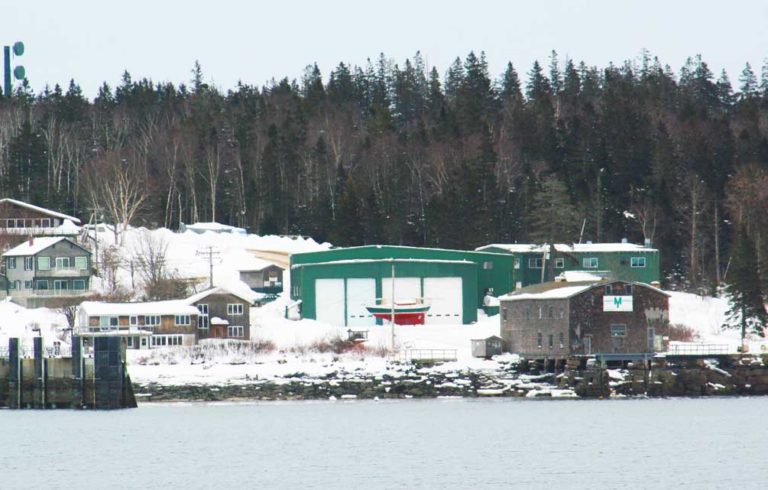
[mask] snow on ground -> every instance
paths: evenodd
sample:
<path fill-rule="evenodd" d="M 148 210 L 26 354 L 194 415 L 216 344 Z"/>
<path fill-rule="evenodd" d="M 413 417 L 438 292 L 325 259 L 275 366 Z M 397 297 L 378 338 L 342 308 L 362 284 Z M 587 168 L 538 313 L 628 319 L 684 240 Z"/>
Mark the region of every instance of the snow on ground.
<path fill-rule="evenodd" d="M 213 278 L 216 285 L 238 288 L 245 286 L 239 279 L 239 271 L 247 269 L 259 263 L 254 251 L 269 251 L 287 254 L 329 249 L 330 243 L 319 244 L 311 238 L 296 237 L 247 235 L 209 232 L 199 234 L 192 231 L 177 233 L 165 228 L 153 230 L 131 227 L 124 232 L 117 243 L 118 253 L 124 264 L 128 264 L 131 258 L 141 254 L 150 242 L 157 246 L 166 246 L 166 263 L 169 270 L 182 278 L 196 278 L 200 280 L 202 290 L 207 286 L 209 275 L 209 259 L 204 254 L 212 246 L 215 253 Z M 115 237 L 110 229 L 102 227 L 99 232 L 89 231 L 98 237 L 100 255 L 105 248 L 116 244 Z M 118 271 L 118 281 L 129 290 L 137 290 L 133 286 L 129 267 L 125 266 Z M 104 286 L 96 279 L 93 286 L 97 291 Z M 140 283 L 139 275 L 135 273 L 134 278 L 135 283 Z M 285 274 L 284 278 L 287 284 L 289 274 Z"/>
<path fill-rule="evenodd" d="M 32 346 L 32 338 L 39 335 L 43 335 L 45 347 L 51 347 L 54 341 L 65 341 L 65 329 L 69 326 L 64 314 L 59 311 L 46 308 L 28 309 L 7 300 L 0 301 L 0 350 L 8 348 L 8 339 L 13 337 L 22 339 L 22 343 L 30 350 Z"/>

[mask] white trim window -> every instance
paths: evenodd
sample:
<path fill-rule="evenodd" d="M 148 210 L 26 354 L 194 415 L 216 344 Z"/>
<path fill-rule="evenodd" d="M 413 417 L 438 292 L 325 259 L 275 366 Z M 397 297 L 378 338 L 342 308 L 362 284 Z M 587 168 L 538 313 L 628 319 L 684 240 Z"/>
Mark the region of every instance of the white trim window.
<path fill-rule="evenodd" d="M 16 257 L 8 257 L 7 260 L 7 265 L 8 269 L 15 269 L 16 267 Z"/>
<path fill-rule="evenodd" d="M 585 257 L 587 258 L 583 258 L 583 268 L 586 269 L 597 269 L 598 267 L 599 262 L 597 257 Z"/>
<path fill-rule="evenodd" d="M 28 257 L 24 257 L 24 269 L 25 271 L 29 271 L 33 270 L 34 258 L 35 257 L 29 256 Z"/>
<path fill-rule="evenodd" d="M 145 327 L 155 327 L 160 325 L 161 321 L 161 319 L 159 315 L 145 315 Z"/>
<path fill-rule="evenodd" d="M 189 315 L 175 315 L 175 325 L 178 326 L 187 326 L 191 325 L 191 316 Z"/>
<path fill-rule="evenodd" d="M 75 268 L 79 270 L 87 270 L 88 268 L 88 260 L 87 256 L 79 256 L 75 257 Z"/>
<path fill-rule="evenodd" d="M 564 258 L 560 257 L 555 259 L 555 268 L 559 269 L 563 269 L 565 267 L 565 263 Z"/>
<path fill-rule="evenodd" d="M 50 263 L 51 265 L 50 257 L 46 256 L 40 256 L 42 257 L 37 257 L 37 262 L 38 270 L 43 271 L 51 270 L 50 269 L 51 267 Z"/>
<path fill-rule="evenodd" d="M 237 338 L 243 338 L 244 336 L 244 327 L 242 326 L 232 326 L 232 325 L 227 327 L 227 335 L 228 337 Z"/>
<path fill-rule="evenodd" d="M 209 329 L 209 304 L 198 304 L 197 308 L 200 313 L 198 319 L 197 329 L 205 330 Z"/>
<path fill-rule="evenodd" d="M 236 303 L 234 304 L 227 304 L 227 315 L 230 316 L 239 316 L 244 314 L 244 310 L 243 305 L 242 303 Z"/>
<path fill-rule="evenodd" d="M 646 266 L 646 257 L 632 257 L 630 258 L 630 262 L 631 268 L 645 268 Z"/>
<path fill-rule="evenodd" d="M 528 268 L 531 269 L 541 269 L 543 266 L 543 259 L 541 258 L 529 258 L 528 263 Z"/>
<path fill-rule="evenodd" d="M 55 267 L 57 270 L 66 269 L 70 269 L 70 257 L 56 257 L 55 260 Z"/>
<path fill-rule="evenodd" d="M 114 331 L 118 329 L 119 323 L 119 318 L 116 316 L 99 316 L 99 331 Z"/>
<path fill-rule="evenodd" d="M 139 325 L 138 316 L 134 315 L 130 315 L 132 316 L 129 316 L 129 325 L 132 327 L 138 327 Z"/>
<path fill-rule="evenodd" d="M 627 336 L 627 324 L 611 324 L 610 327 L 611 337 L 616 338 L 622 338 Z"/>

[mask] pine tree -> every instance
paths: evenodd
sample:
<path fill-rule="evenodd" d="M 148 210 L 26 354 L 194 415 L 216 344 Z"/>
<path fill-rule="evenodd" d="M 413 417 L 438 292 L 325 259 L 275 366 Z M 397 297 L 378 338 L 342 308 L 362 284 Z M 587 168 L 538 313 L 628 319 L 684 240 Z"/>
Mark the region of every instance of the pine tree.
<path fill-rule="evenodd" d="M 732 255 L 731 263 L 727 279 L 728 283 L 726 290 L 730 305 L 725 328 L 741 328 L 742 345 L 748 330 L 764 336 L 764 331 L 768 318 L 762 296 L 755 245 L 745 226 L 741 225 L 737 232 L 731 253 Z"/>
<path fill-rule="evenodd" d="M 742 99 L 747 99 L 756 95 L 758 86 L 757 83 L 757 79 L 749 63 L 746 63 L 745 67 L 742 72 L 739 80 L 741 84 L 740 89 Z"/>

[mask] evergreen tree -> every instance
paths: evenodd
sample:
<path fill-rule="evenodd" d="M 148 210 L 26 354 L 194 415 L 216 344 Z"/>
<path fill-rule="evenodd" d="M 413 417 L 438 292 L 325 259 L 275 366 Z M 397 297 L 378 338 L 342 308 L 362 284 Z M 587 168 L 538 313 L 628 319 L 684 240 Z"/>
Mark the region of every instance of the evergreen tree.
<path fill-rule="evenodd" d="M 727 280 L 728 284 L 726 290 L 730 305 L 727 321 L 725 327 L 730 328 L 741 328 L 742 344 L 748 330 L 764 336 L 764 329 L 768 321 L 768 316 L 764 305 L 758 270 L 757 256 L 754 243 L 747 231 L 745 226 L 741 225 L 737 232 L 732 250 L 732 258 Z"/>
<path fill-rule="evenodd" d="M 758 84 L 757 83 L 757 79 L 749 63 L 746 63 L 739 79 L 740 83 L 740 94 L 742 99 L 754 97 L 757 93 Z"/>

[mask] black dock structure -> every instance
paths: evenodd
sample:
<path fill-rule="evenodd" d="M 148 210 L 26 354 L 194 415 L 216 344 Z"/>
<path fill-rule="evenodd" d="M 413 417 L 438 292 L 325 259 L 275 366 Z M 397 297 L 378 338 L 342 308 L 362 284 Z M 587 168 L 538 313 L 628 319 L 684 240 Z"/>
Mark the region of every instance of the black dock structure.
<path fill-rule="evenodd" d="M 15 409 L 49 409 L 62 408 L 85 409 L 110 409 L 133 408 L 137 406 L 125 360 L 125 348 L 120 337 L 102 337 L 94 339 L 92 358 L 81 337 L 73 336 L 71 349 L 54 348 L 45 350 L 42 337 L 34 337 L 31 351 L 17 338 L 9 339 L 7 352 L 0 348 L 0 406 Z"/>

